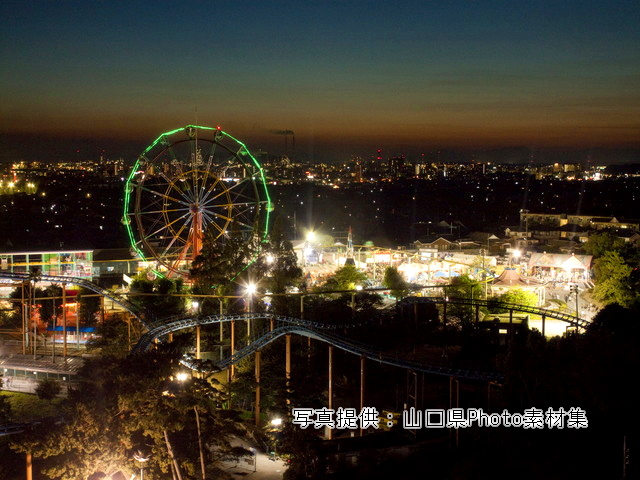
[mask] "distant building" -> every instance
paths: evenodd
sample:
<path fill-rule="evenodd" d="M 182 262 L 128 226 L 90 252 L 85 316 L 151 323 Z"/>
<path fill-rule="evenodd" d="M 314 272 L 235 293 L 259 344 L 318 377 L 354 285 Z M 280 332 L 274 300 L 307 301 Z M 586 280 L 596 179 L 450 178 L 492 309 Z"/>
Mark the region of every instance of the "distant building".
<path fill-rule="evenodd" d="M 590 215 L 572 215 L 564 213 L 554 214 L 556 213 L 532 213 L 524 209 L 520 214 L 521 225 L 528 229 L 528 227 L 535 225 L 557 226 L 561 227 L 570 224 L 590 228 L 597 230 L 614 229 L 623 229 L 640 230 L 640 220 L 635 219 L 621 220 L 615 217 L 606 217 Z"/>
<path fill-rule="evenodd" d="M 435 249 L 439 251 L 445 251 L 449 250 L 453 248 L 454 242 L 448 240 L 442 236 L 432 236 L 426 238 L 422 240 L 417 240 L 414 244 L 414 248 L 417 250 L 423 250 Z"/>
<path fill-rule="evenodd" d="M 72 251 L 46 251 L 24 252 L 10 252 L 0 253 L 0 269 L 14 273 L 28 273 L 38 268 L 39 273 L 45 275 L 84 277 L 92 278 L 93 272 L 93 250 L 74 250 Z"/>
<path fill-rule="evenodd" d="M 40 381 L 46 379 L 57 380 L 62 388 L 61 394 L 66 394 L 68 388 L 74 385 L 78 373 L 84 362 L 83 358 L 75 356 L 53 363 L 50 358 L 34 360 L 32 355 L 13 354 L 0 358 L 0 368 L 4 378 L 2 390 L 29 393 L 34 393 Z"/>

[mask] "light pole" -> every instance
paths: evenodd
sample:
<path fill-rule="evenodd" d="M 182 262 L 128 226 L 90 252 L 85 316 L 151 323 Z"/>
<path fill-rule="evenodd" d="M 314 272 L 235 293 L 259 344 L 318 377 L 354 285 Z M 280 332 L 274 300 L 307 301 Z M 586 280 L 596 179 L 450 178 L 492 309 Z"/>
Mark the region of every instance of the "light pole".
<path fill-rule="evenodd" d="M 358 292 L 362 291 L 363 287 L 360 285 L 356 285 L 354 291 L 352 291 L 351 296 L 351 302 L 352 318 L 355 317 L 355 309 L 356 305 L 355 301 L 355 297 Z"/>
<path fill-rule="evenodd" d="M 306 235 L 302 255 L 303 259 L 302 260 L 302 265 L 303 267 L 307 265 L 307 257 L 309 257 L 313 251 L 312 247 L 312 243 L 315 239 L 315 232 L 309 231 Z"/>
<path fill-rule="evenodd" d="M 248 283 L 245 288 L 245 292 L 248 297 L 248 313 L 252 313 L 253 309 L 253 297 L 256 292 L 257 288 L 254 283 Z M 250 342 L 251 328 L 251 320 L 249 317 L 247 320 L 247 344 L 251 343 Z"/>
<path fill-rule="evenodd" d="M 196 359 L 200 359 L 201 357 L 200 345 L 201 329 L 200 325 L 196 325 Z M 198 314 L 199 306 L 199 302 L 195 300 L 191 300 L 191 309 L 193 313 L 197 315 Z"/>
<path fill-rule="evenodd" d="M 140 480 L 144 480 L 144 467 L 145 463 L 149 460 L 149 456 L 145 456 L 139 449 L 137 452 L 133 454 L 134 459 L 140 463 Z"/>
<path fill-rule="evenodd" d="M 575 299 L 576 305 L 575 304 L 576 315 L 575 313 L 576 318 L 576 322 L 577 322 L 579 321 L 579 289 L 577 284 L 571 285 L 570 292 L 571 293 L 575 294 Z M 576 323 L 576 329 L 577 327 L 577 323 Z"/>
<path fill-rule="evenodd" d="M 484 299 L 487 300 L 487 289 L 488 277 L 487 272 L 485 266 L 485 255 L 488 253 L 483 249 L 480 250 L 480 251 L 482 258 L 482 265 L 484 289 Z"/>

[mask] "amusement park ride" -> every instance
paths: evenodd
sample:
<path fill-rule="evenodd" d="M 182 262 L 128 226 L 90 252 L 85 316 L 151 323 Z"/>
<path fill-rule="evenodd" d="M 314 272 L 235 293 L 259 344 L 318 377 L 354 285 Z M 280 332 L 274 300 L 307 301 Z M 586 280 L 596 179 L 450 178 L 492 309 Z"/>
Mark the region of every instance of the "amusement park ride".
<path fill-rule="evenodd" d="M 134 251 L 140 258 L 155 262 L 155 273 L 165 276 L 187 277 L 190 265 L 202 248 L 205 232 L 214 235 L 215 239 L 222 242 L 232 234 L 264 241 L 268 232 L 269 214 L 272 209 L 263 169 L 244 144 L 219 128 L 190 125 L 161 134 L 139 157 L 126 181 L 123 219 Z"/>
<path fill-rule="evenodd" d="M 201 251 L 205 235 L 213 235 L 214 241 L 223 242 L 233 234 L 260 243 L 266 242 L 272 206 L 266 184 L 265 171 L 244 144 L 221 129 L 194 125 L 190 125 L 162 134 L 138 157 L 126 181 L 123 219 L 133 250 L 139 258 L 153 264 L 155 275 L 188 279 L 190 265 Z M 196 361 L 199 357 L 200 326 L 218 324 L 222 339 L 223 323 L 231 324 L 230 356 L 215 364 L 218 369 L 229 368 L 231 378 L 235 362 L 251 354 L 256 355 L 256 425 L 260 418 L 259 356 L 261 349 L 281 336 L 286 338 L 286 376 L 288 389 L 291 374 L 290 355 L 292 333 L 329 344 L 329 373 L 332 369 L 331 351 L 334 347 L 358 356 L 361 360 L 361 408 L 363 404 L 364 366 L 365 359 L 427 374 L 492 382 L 501 378 L 500 373 L 463 370 L 418 364 L 393 357 L 371 347 L 356 343 L 327 331 L 332 326 L 297 318 L 282 317 L 269 313 L 247 313 L 239 315 L 224 315 L 202 316 L 196 315 L 167 319 L 144 318 L 126 297 L 105 289 L 85 279 L 63 276 L 40 275 L 37 281 L 80 285 L 112 300 L 141 322 L 146 331 L 131 353 L 142 353 L 158 340 L 180 330 L 196 327 Z M 577 316 L 522 305 L 500 304 L 512 317 L 515 310 L 542 316 L 543 334 L 545 318 L 560 320 L 577 329 L 584 329 L 588 323 Z M 269 321 L 269 328 L 261 332 L 254 332 L 246 347 L 235 350 L 234 322 L 260 320 Z M 487 301 L 443 297 L 423 300 L 442 304 L 445 323 L 447 316 L 447 304 L 461 304 L 475 307 L 477 324 L 479 307 L 488 305 Z M 20 282 L 35 281 L 27 271 L 21 273 L 0 271 L 0 277 Z M 354 263 L 353 243 L 349 233 L 348 258 Z M 300 292 L 300 317 L 303 317 L 304 296 L 312 293 Z M 329 409 L 332 401 L 331 373 L 329 379 Z"/>

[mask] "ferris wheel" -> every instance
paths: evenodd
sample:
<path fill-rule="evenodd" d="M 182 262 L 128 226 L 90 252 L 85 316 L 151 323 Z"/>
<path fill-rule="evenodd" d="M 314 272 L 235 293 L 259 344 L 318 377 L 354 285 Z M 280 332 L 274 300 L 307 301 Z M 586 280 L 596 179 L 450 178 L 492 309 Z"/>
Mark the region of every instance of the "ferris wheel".
<path fill-rule="evenodd" d="M 218 128 L 189 125 L 161 135 L 140 155 L 126 181 L 123 219 L 134 251 L 140 258 L 156 263 L 153 267 L 157 273 L 169 276 L 188 276 L 189 267 L 201 250 L 205 232 L 221 243 L 232 235 L 241 235 L 246 239 L 264 240 L 267 235 L 271 206 L 263 169 L 244 144 Z"/>

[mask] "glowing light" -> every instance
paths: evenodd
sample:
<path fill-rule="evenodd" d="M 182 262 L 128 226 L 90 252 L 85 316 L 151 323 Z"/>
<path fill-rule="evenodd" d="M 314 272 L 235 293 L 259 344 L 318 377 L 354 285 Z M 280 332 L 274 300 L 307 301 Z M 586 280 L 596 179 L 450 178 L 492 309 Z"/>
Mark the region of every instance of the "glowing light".
<path fill-rule="evenodd" d="M 176 374 L 176 380 L 183 382 L 187 380 L 189 376 L 186 372 L 178 372 L 180 373 Z"/>
<path fill-rule="evenodd" d="M 246 285 L 245 290 L 248 295 L 253 295 L 256 293 L 257 289 L 256 285 L 254 283 L 250 283 Z"/>
<path fill-rule="evenodd" d="M 136 461 L 143 463 L 149 460 L 149 456 L 145 456 L 141 451 L 137 451 L 133 456 Z"/>
<path fill-rule="evenodd" d="M 363 286 L 361 285 L 356 285 L 355 288 L 355 290 L 359 291 L 363 290 Z"/>
<path fill-rule="evenodd" d="M 271 254 L 268 254 L 265 259 L 267 264 L 271 264 L 273 263 L 275 259 L 274 258 Z"/>
<path fill-rule="evenodd" d="M 281 426 L 283 422 L 282 418 L 276 418 L 272 419 L 270 423 L 271 423 L 272 426 Z"/>
<path fill-rule="evenodd" d="M 316 236 L 314 231 L 309 231 L 306 235 L 306 239 L 308 242 L 312 242 L 315 240 Z"/>

